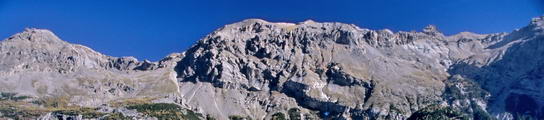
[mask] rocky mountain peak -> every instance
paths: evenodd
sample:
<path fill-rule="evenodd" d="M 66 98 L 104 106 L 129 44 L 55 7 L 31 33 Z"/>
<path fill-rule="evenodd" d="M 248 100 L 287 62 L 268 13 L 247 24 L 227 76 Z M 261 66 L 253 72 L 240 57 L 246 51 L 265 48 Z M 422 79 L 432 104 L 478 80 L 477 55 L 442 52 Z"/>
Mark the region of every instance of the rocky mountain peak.
<path fill-rule="evenodd" d="M 66 43 L 59 38 L 52 32 L 50 30 L 44 29 L 30 28 L 26 28 L 23 32 L 16 34 L 5 40 L 10 41 L 22 42 L 31 43 L 51 43 L 49 44 L 55 43 L 59 44 Z"/>
<path fill-rule="evenodd" d="M 437 35 L 441 34 L 440 35 L 442 34 L 435 25 L 430 25 L 426 26 L 423 30 L 424 33 L 432 35 Z"/>
<path fill-rule="evenodd" d="M 542 16 L 538 17 L 532 18 L 531 22 L 526 26 L 515 30 L 506 36 L 508 38 L 507 40 L 523 39 L 527 39 L 527 37 L 539 37 L 544 36 L 544 16 Z"/>
<path fill-rule="evenodd" d="M 243 27 L 252 26 L 257 27 L 262 25 L 263 26 L 289 26 L 296 25 L 291 23 L 277 22 L 271 22 L 261 19 L 257 19 L 253 18 L 255 19 L 247 19 L 243 20 L 243 21 L 228 25 L 225 27 L 232 26 L 239 27 Z"/>
<path fill-rule="evenodd" d="M 533 18 L 531 22 L 528 27 L 530 29 L 534 32 L 541 33 L 539 34 L 544 34 L 543 31 L 544 33 L 544 16 L 539 16 L 541 17 L 537 17 Z"/>
<path fill-rule="evenodd" d="M 237 23 L 250 25 L 255 24 L 264 24 L 271 23 L 262 19 L 252 18 L 254 19 L 246 19 L 240 22 Z"/>
<path fill-rule="evenodd" d="M 541 17 L 536 17 L 531 20 L 531 25 L 539 26 L 543 26 L 544 24 L 544 16 L 539 16 Z"/>
<path fill-rule="evenodd" d="M 302 22 L 298 23 L 301 24 L 311 24 L 316 23 L 316 22 L 310 19 L 309 19 L 307 20 L 306 20 Z"/>
<path fill-rule="evenodd" d="M 135 57 L 115 57 L 107 56 L 95 51 L 92 49 L 82 45 L 72 44 L 62 40 L 52 32 L 46 29 L 27 28 L 23 32 L 15 34 L 7 39 L 0 42 L 0 59 L 7 62 L 0 63 L 0 70 L 15 71 L 28 71 L 51 72 L 58 72 L 63 73 L 76 72 L 82 69 L 90 69 L 101 70 L 105 69 L 126 70 L 146 70 L 158 68 L 158 63 L 148 61 L 140 62 Z"/>

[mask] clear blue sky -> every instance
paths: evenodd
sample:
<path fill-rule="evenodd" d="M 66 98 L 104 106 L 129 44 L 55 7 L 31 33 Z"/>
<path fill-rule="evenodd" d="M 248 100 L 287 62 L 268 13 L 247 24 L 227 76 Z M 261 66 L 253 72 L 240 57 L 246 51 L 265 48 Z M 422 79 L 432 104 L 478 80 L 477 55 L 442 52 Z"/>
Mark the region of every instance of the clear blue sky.
<path fill-rule="evenodd" d="M 485 33 L 508 32 L 524 26 L 529 23 L 530 19 L 543 14 L 544 10 L 544 0 L 352 0 L 272 0 L 268 1 L 250 0 L 179 0 L 175 1 L 171 0 L 67 0 L 0 0 L 0 39 L 6 38 L 28 27 L 49 29 L 53 31 L 64 40 L 74 43 L 85 45 L 105 54 L 113 56 L 134 56 L 139 59 L 159 60 L 170 53 L 184 51 L 197 40 L 221 26 L 249 18 L 259 18 L 275 22 L 299 22 L 309 19 L 321 22 L 341 22 L 355 24 L 363 28 L 378 29 L 387 28 L 396 31 L 404 31 L 419 30 L 429 24 L 437 25 L 440 30 L 449 35 L 464 31 L 472 31 L 478 33 Z"/>

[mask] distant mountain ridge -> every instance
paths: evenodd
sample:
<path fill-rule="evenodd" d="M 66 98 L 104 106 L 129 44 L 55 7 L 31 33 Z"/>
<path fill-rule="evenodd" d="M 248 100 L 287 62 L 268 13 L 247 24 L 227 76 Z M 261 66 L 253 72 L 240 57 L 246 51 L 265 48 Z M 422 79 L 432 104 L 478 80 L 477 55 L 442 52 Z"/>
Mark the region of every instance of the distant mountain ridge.
<path fill-rule="evenodd" d="M 537 119 L 544 118 L 544 102 L 542 82 L 544 78 L 544 17 L 536 17 L 527 26 L 509 33 L 479 34 L 464 32 L 449 36 L 442 34 L 436 26 L 429 26 L 418 32 L 393 32 L 389 30 L 373 30 L 361 28 L 350 24 L 307 21 L 299 23 L 273 23 L 258 19 L 249 19 L 222 27 L 203 38 L 185 52 L 172 54 L 157 62 L 139 61 L 131 57 L 113 57 L 102 54 L 82 45 L 71 44 L 61 40 L 50 31 L 42 29 L 28 29 L 0 42 L 0 91 L 5 99 L 0 100 L 0 115 L 6 118 L 55 119 L 104 119 L 114 116 L 121 116 L 133 119 L 173 118 L 178 119 L 281 119 L 405 119 Z M 172 114 L 161 116 L 141 106 L 154 105 L 161 106 L 163 102 L 180 108 L 166 108 L 162 111 L 174 110 Z M 15 113 L 4 111 L 2 105 L 17 108 L 20 112 Z M 13 95 L 30 97 L 23 100 L 25 104 L 19 105 Z M 74 106 L 82 107 L 80 111 L 70 114 L 58 111 L 74 110 Z M 29 106 L 40 110 L 28 113 Z M 51 101 L 56 104 L 48 106 Z"/>

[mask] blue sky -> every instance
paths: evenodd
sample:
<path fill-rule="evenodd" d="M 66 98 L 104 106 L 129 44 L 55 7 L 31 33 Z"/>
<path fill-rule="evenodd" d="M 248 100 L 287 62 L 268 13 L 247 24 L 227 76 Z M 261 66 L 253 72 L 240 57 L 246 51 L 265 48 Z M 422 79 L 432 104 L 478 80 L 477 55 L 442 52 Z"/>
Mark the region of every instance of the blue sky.
<path fill-rule="evenodd" d="M 396 31 L 403 31 L 420 30 L 428 24 L 434 24 L 443 32 L 449 35 L 460 32 L 467 31 L 482 33 L 508 32 L 527 25 L 532 17 L 543 15 L 544 11 L 544 0 L 297 0 L 272 0 L 268 1 L 248 0 L 109 0 L 0 0 L 0 39 L 6 38 L 29 27 L 49 29 L 53 31 L 63 40 L 88 46 L 102 53 L 113 56 L 134 56 L 139 59 L 159 60 L 170 53 L 184 51 L 203 36 L 224 25 L 250 18 L 259 18 L 274 22 L 299 22 L 309 19 L 321 22 L 341 22 L 355 24 L 363 28 L 378 29 L 383 29 L 387 28 Z"/>

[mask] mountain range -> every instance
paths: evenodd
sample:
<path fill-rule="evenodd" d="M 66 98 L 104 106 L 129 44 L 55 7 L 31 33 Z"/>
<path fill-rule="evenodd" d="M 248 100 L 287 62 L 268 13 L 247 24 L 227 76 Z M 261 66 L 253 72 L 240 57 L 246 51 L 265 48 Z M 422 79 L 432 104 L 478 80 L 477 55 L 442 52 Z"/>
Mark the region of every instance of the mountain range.
<path fill-rule="evenodd" d="M 6 119 L 197 119 L 271 119 L 275 120 L 322 119 L 372 120 L 437 119 L 513 120 L 518 119 L 544 119 L 544 16 L 532 19 L 528 25 L 508 33 L 480 34 L 465 32 L 447 36 L 431 25 L 420 31 L 409 32 L 385 30 L 372 30 L 358 27 L 352 24 L 306 21 L 298 23 L 277 23 L 256 19 L 249 19 L 219 28 L 198 41 L 185 52 L 171 54 L 159 61 L 139 61 L 132 57 L 114 57 L 105 55 L 84 46 L 63 41 L 49 30 L 29 28 L 0 42 L 0 116 Z"/>

